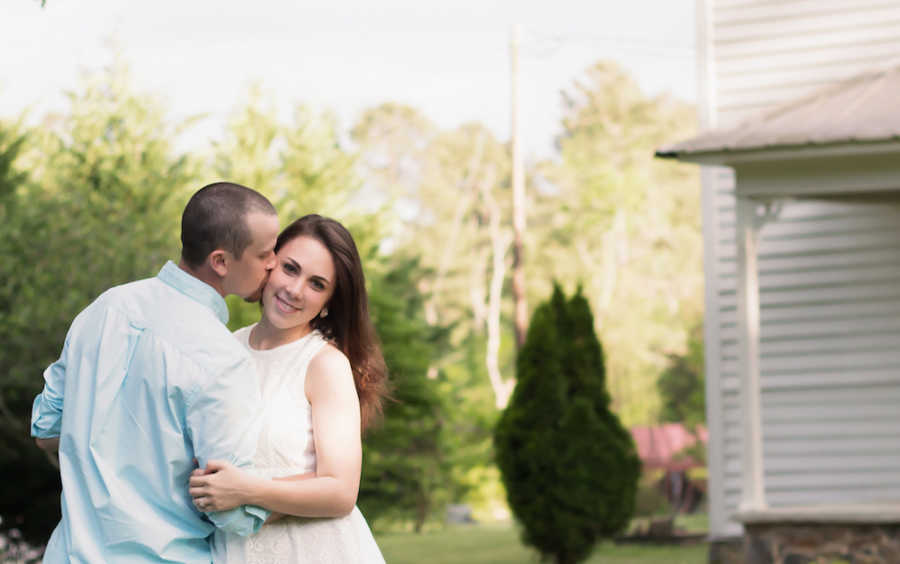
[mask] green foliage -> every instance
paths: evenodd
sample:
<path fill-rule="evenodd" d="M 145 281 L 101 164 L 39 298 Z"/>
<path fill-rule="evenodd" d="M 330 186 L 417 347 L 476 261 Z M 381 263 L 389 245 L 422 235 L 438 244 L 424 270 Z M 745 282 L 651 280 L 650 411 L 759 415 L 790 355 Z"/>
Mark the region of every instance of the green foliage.
<path fill-rule="evenodd" d="M 386 233 L 396 253 L 420 256 L 423 268 L 413 280 L 424 301 L 427 323 L 451 328 L 450 343 L 445 352 L 430 361 L 444 404 L 454 406 L 445 413 L 442 457 L 450 468 L 449 491 L 441 494 L 483 509 L 503 503 L 496 480 L 484 479 L 497 473 L 489 464 L 493 458 L 491 434 L 498 414 L 486 367 L 488 300 L 493 251 L 485 193 L 493 193 L 501 224 L 499 238 L 509 237 L 502 215 L 508 206 L 508 157 L 505 147 L 481 124 L 469 124 L 450 130 L 439 130 L 414 108 L 388 102 L 364 112 L 351 133 L 359 149 L 359 164 L 367 195 L 394 203 L 394 210 L 379 214 L 386 222 Z M 499 364 L 510 372 L 513 354 L 500 344 Z"/>
<path fill-rule="evenodd" d="M 364 437 L 363 472 L 360 486 L 359 505 L 369 521 L 412 519 L 416 531 L 420 531 L 427 518 L 443 509 L 449 484 L 449 468 L 443 446 L 446 407 L 438 392 L 438 381 L 427 377 L 430 364 L 442 351 L 447 339 L 447 329 L 428 325 L 424 320 L 422 301 L 410 282 L 419 270 L 416 261 L 408 260 L 401 263 L 382 275 L 370 276 L 370 302 L 376 328 L 381 340 L 392 386 L 392 399 L 387 402 L 382 424 Z"/>
<path fill-rule="evenodd" d="M 703 328 L 698 324 L 693 327 L 689 333 L 688 350 L 684 355 L 669 355 L 669 365 L 660 376 L 657 384 L 662 403 L 660 417 L 663 422 L 683 422 L 688 430 L 692 430 L 705 422 L 705 394 Z"/>
<path fill-rule="evenodd" d="M 558 143 L 560 160 L 542 164 L 538 170 L 554 187 L 545 194 L 532 189 L 535 200 L 530 210 L 531 239 L 526 264 L 531 299 L 549 292 L 545 279 L 586 280 L 585 291 L 594 308 L 598 332 L 608 352 L 607 378 L 614 405 L 626 426 L 656 423 L 660 404 L 655 381 L 668 361 L 662 352 L 682 349 L 688 329 L 702 309 L 703 288 L 699 182 L 695 166 L 661 161 L 653 157 L 655 149 L 668 141 L 689 136 L 697 126 L 694 108 L 665 96 L 647 97 L 631 77 L 613 63 L 599 62 L 589 68 L 563 93 L 564 117 Z"/>
<path fill-rule="evenodd" d="M 246 99 L 242 104 L 230 117 L 224 138 L 220 141 L 213 143 L 213 159 L 212 168 L 216 176 L 254 188 L 272 199 L 277 189 L 278 177 L 278 147 L 276 142 L 281 132 L 274 103 L 266 99 L 260 87 L 256 85 L 247 90 Z"/>
<path fill-rule="evenodd" d="M 0 339 L 5 344 L 0 350 L 0 374 L 4 375 L 0 385 L 0 474 L 2 480 L 0 487 L 0 530 L 18 529 L 25 539 L 34 542 L 43 541 L 59 518 L 58 499 L 60 485 L 56 470 L 33 444 L 29 434 L 30 404 L 34 387 L 24 369 L 33 363 L 31 351 L 25 350 L 32 335 L 14 335 L 6 328 L 14 323 L 17 328 L 27 330 L 28 312 L 21 311 L 16 291 L 23 283 L 22 264 L 9 264 L 16 258 L 6 255 L 14 242 L 14 238 L 24 236 L 17 224 L 20 208 L 26 208 L 18 196 L 28 177 L 15 166 L 26 137 L 11 126 L 0 122 L 0 244 L 4 259 L 0 264 L 0 275 L 3 281 L 0 285 Z"/>
<path fill-rule="evenodd" d="M 638 487 L 636 492 L 634 517 L 650 517 L 667 514 L 671 512 L 671 506 L 662 489 L 659 485 L 659 481 L 662 476 L 660 472 L 643 472 L 639 482 Z"/>
<path fill-rule="evenodd" d="M 494 459 L 493 442 L 493 431 L 499 414 L 496 409 L 493 394 L 489 386 L 484 361 L 485 340 L 483 335 L 471 332 L 462 341 L 451 346 L 449 355 L 441 356 L 440 385 L 441 395 L 446 405 L 454 407 L 446 412 L 445 455 L 450 460 L 452 496 L 454 501 L 465 500 L 475 508 L 479 506 L 495 505 L 503 499 L 503 495 L 497 496 L 496 469 L 488 465 Z"/>
<path fill-rule="evenodd" d="M 355 169 L 356 157 L 340 146 L 339 139 L 340 133 L 335 115 L 327 112 L 317 113 L 302 105 L 295 106 L 292 123 L 286 125 L 279 122 L 274 105 L 256 85 L 248 91 L 247 98 L 230 118 L 224 139 L 214 145 L 212 168 L 217 176 L 250 186 L 265 194 L 276 206 L 285 224 L 310 212 L 340 218 L 345 224 L 354 212 L 349 205 L 361 184 Z"/>
<path fill-rule="evenodd" d="M 497 460 L 507 491 L 509 504 L 523 528 L 523 541 L 559 564 L 579 562 L 587 558 L 598 539 L 611 536 L 626 527 L 633 512 L 640 465 L 631 437 L 610 409 L 610 398 L 606 388 L 603 352 L 595 333 L 589 304 L 580 292 L 567 300 L 557 285 L 551 299 L 537 307 L 533 315 L 526 340 L 517 359 L 517 386 L 497 425 L 495 437 Z"/>

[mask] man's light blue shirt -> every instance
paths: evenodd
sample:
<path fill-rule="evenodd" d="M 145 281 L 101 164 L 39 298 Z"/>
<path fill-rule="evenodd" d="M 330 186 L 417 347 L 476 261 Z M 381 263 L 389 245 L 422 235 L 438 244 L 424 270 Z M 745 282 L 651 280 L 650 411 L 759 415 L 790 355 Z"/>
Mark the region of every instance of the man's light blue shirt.
<path fill-rule="evenodd" d="M 259 387 L 251 357 L 226 328 L 228 313 L 224 299 L 211 287 L 169 261 L 155 277 L 109 289 L 76 317 L 70 328 L 60 358 L 44 372 L 45 386 L 33 404 L 31 434 L 41 438 L 60 437 L 59 460 L 63 487 L 61 523 L 54 530 L 44 556 L 44 562 L 124 563 L 153 562 L 206 563 L 212 561 L 207 539 L 216 527 L 243 535 L 257 531 L 269 513 L 259 508 L 246 506 L 226 512 L 204 514 L 196 511 L 187 490 L 195 456 L 201 466 L 211 459 L 225 460 L 239 466 L 248 467 L 257 444 L 260 404 Z"/>

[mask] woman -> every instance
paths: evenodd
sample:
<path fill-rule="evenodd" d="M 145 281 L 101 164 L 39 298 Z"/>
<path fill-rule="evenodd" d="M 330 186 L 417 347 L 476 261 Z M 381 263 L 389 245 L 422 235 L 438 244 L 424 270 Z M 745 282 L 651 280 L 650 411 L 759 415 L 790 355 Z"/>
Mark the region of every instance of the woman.
<path fill-rule="evenodd" d="M 365 521 L 355 505 L 361 472 L 361 434 L 379 414 L 386 387 L 386 369 L 369 316 L 364 278 L 358 252 L 350 233 L 337 221 L 311 214 L 295 221 L 279 235 L 276 245 L 277 262 L 263 291 L 261 321 L 234 333 L 256 360 L 265 408 L 264 420 L 252 474 L 223 462 L 210 461 L 206 469 L 190 477 L 190 492 L 196 506 L 204 511 L 220 511 L 244 504 L 262 506 L 274 514 L 258 534 L 247 538 L 217 532 L 213 542 L 214 562 L 262 562 L 363 563 L 384 561 Z"/>

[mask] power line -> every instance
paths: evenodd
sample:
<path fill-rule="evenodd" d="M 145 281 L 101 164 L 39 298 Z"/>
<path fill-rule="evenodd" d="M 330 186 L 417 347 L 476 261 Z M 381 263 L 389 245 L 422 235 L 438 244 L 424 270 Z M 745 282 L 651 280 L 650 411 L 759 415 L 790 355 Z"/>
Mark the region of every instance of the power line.
<path fill-rule="evenodd" d="M 628 52 L 668 58 L 691 58 L 695 56 L 696 48 L 693 44 L 662 40 L 634 37 L 599 34 L 586 32 L 552 33 L 545 33 L 530 28 L 525 33 L 522 43 L 522 51 L 531 58 L 547 58 L 553 56 L 563 47 L 568 45 L 606 43 L 615 45 L 616 52 Z"/>

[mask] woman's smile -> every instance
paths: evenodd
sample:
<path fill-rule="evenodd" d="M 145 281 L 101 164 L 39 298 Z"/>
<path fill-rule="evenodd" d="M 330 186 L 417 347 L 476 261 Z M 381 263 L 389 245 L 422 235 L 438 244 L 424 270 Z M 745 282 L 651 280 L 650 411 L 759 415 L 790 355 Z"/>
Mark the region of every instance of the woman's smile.
<path fill-rule="evenodd" d="M 292 314 L 296 312 L 301 311 L 302 309 L 292 305 L 285 299 L 276 293 L 275 298 L 275 302 L 277 307 L 279 311 L 285 314 Z"/>

